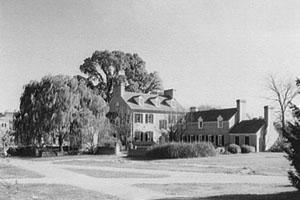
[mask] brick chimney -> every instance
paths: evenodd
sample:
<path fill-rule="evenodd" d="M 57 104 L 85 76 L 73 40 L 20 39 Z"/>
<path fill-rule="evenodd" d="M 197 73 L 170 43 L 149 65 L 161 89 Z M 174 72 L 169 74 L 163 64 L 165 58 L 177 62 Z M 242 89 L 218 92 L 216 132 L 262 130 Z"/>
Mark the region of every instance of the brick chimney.
<path fill-rule="evenodd" d="M 190 111 L 191 113 L 196 112 L 199 110 L 195 107 L 190 107 Z"/>
<path fill-rule="evenodd" d="M 246 101 L 244 100 L 237 99 L 236 102 L 237 114 L 235 116 L 235 122 L 236 124 L 243 120 L 246 120 Z"/>
<path fill-rule="evenodd" d="M 171 99 L 175 98 L 174 97 L 174 89 L 167 89 L 169 90 L 164 90 L 164 95 L 169 97 Z"/>
<path fill-rule="evenodd" d="M 269 125 L 269 106 L 264 106 L 264 118 L 266 125 L 266 129 Z"/>
<path fill-rule="evenodd" d="M 115 91 L 115 95 L 122 97 L 124 95 L 125 89 L 125 83 L 124 82 L 120 82 L 120 83 L 116 85 Z"/>

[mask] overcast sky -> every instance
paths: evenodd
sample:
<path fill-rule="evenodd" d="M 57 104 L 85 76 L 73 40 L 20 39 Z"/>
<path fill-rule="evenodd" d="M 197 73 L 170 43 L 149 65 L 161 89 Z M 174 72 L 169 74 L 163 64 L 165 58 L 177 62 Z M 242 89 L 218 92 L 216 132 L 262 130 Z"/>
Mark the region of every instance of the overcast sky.
<path fill-rule="evenodd" d="M 0 0 L 0 81 L 0 111 L 18 109 L 20 96 L 23 90 L 23 85 L 32 80 L 39 80 L 46 74 L 66 74 L 71 75 L 80 74 L 79 67 L 85 58 L 90 56 L 96 50 L 119 50 L 131 53 L 138 53 L 146 62 L 146 68 L 150 71 L 158 71 L 163 81 L 165 88 L 175 88 L 177 98 L 182 105 L 187 107 L 205 104 L 227 107 L 235 105 L 235 100 L 239 98 L 247 100 L 247 111 L 253 115 L 262 115 L 262 106 L 269 102 L 262 97 L 266 96 L 265 83 L 265 77 L 270 73 L 293 78 L 300 76 L 300 1 L 277 0 L 263 1 L 228 0 L 160 1 L 134 1 L 126 0 L 114 1 L 110 0 L 80 1 L 71 0 L 65 1 Z"/>

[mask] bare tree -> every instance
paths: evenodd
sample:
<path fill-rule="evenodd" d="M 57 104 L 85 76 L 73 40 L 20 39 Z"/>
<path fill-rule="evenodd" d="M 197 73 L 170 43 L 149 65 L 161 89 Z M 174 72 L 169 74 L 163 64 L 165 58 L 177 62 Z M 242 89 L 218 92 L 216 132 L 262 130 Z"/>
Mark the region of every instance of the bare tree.
<path fill-rule="evenodd" d="M 289 80 L 284 80 L 277 78 L 273 75 L 269 75 L 267 81 L 267 88 L 270 92 L 270 96 L 266 99 L 273 101 L 276 105 L 277 103 L 278 113 L 277 117 L 279 124 L 280 122 L 280 127 L 281 133 L 285 130 L 286 124 L 286 114 L 287 110 L 289 107 L 289 103 L 293 100 L 297 93 L 293 83 Z"/>

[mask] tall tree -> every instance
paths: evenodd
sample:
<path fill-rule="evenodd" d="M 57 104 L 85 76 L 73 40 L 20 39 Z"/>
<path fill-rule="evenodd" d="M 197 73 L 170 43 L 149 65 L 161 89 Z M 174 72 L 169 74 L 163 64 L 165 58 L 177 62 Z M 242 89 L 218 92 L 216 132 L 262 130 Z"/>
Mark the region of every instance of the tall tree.
<path fill-rule="evenodd" d="M 300 109 L 295 104 L 291 103 L 290 102 L 290 106 L 293 112 L 294 120 L 289 122 L 286 130 L 284 130 L 283 135 L 287 140 L 288 145 L 286 145 L 285 152 L 287 153 L 287 157 L 290 161 L 291 167 L 292 165 L 294 169 L 289 171 L 288 174 L 289 174 L 289 178 L 294 187 L 296 187 L 299 191 L 300 189 Z M 300 86 L 300 81 L 299 78 L 296 82 L 296 83 L 299 89 Z"/>
<path fill-rule="evenodd" d="M 281 134 L 285 130 L 286 126 L 286 115 L 289 104 L 294 98 L 296 95 L 296 91 L 294 86 L 291 81 L 287 80 L 283 80 L 277 79 L 273 75 L 269 75 L 268 79 L 267 80 L 267 89 L 269 90 L 270 94 L 270 96 L 266 98 L 276 103 L 277 105 L 278 111 L 278 115 L 277 117 L 280 124 Z"/>
<path fill-rule="evenodd" d="M 125 89 L 132 92 L 140 92 L 147 93 L 153 91 L 162 90 L 162 81 L 159 76 L 157 72 L 148 73 L 145 67 L 145 62 L 136 54 L 125 53 L 120 51 L 113 51 L 111 52 L 106 50 L 104 51 L 95 51 L 91 57 L 85 59 L 83 64 L 80 67 L 80 71 L 88 76 L 86 80 L 89 87 L 96 90 L 105 100 L 105 101 L 109 102 L 112 96 L 114 86 L 118 80 L 121 71 L 124 72 L 124 77 L 128 84 Z"/>
<path fill-rule="evenodd" d="M 102 98 L 89 88 L 87 87 L 85 82 L 68 76 L 58 75 L 56 76 L 46 76 L 39 82 L 32 82 L 26 85 L 22 94 L 19 113 L 17 113 L 14 123 L 16 134 L 22 144 L 29 145 L 41 145 L 42 140 L 49 142 L 48 139 L 58 137 L 59 145 L 62 152 L 63 142 L 69 140 L 70 136 L 78 136 L 83 137 L 85 132 L 81 129 L 88 127 L 92 129 L 96 127 L 95 121 L 105 118 L 108 108 L 107 103 Z"/>

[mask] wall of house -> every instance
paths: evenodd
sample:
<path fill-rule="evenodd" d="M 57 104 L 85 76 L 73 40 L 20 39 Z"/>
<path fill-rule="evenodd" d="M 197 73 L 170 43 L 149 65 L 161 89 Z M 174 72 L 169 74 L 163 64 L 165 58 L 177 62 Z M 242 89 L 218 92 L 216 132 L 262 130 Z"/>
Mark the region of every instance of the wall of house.
<path fill-rule="evenodd" d="M 159 142 L 159 140 L 162 134 L 165 133 L 167 134 L 168 128 L 167 130 L 161 129 L 160 130 L 159 123 L 160 125 L 159 121 L 162 120 L 166 120 L 167 122 L 167 127 L 169 127 L 168 121 L 169 115 L 168 113 L 161 113 L 143 112 L 133 112 L 133 136 L 135 132 L 138 131 L 144 132 L 151 131 L 153 132 L 153 141 L 155 142 Z M 143 114 L 143 123 L 135 123 L 134 120 L 134 115 L 137 113 Z M 146 114 L 151 114 L 149 113 L 153 114 L 153 123 L 145 123 Z"/>
<path fill-rule="evenodd" d="M 185 133 L 184 135 L 188 136 L 189 135 L 213 135 L 211 136 L 220 135 L 224 135 L 224 142 L 226 145 L 229 141 L 228 133 L 230 128 L 230 122 L 228 121 L 223 121 L 223 128 L 218 128 L 217 125 L 217 121 L 212 121 L 214 122 L 204 122 L 203 124 L 203 128 L 201 129 L 198 128 L 198 122 L 191 122 L 187 123 Z M 234 122 L 234 119 L 233 120 Z"/>
<path fill-rule="evenodd" d="M 122 142 L 126 143 L 132 136 L 132 112 L 128 105 L 127 104 L 123 99 L 122 97 L 116 94 L 117 95 L 114 95 L 109 104 L 110 110 L 110 112 L 114 112 L 118 114 L 118 116 L 115 120 L 115 125 L 116 123 L 118 130 L 119 128 L 119 134 L 120 135 L 116 136 L 120 138 Z M 99 140 L 98 143 L 100 142 Z M 128 122 L 129 120 L 129 124 Z"/>
<path fill-rule="evenodd" d="M 241 146 L 245 144 L 245 137 L 248 136 L 249 136 L 249 144 L 250 146 L 254 146 L 256 149 L 257 152 L 259 149 L 259 145 L 256 144 L 258 144 L 257 139 L 257 134 L 253 133 L 247 134 L 243 133 L 239 134 L 234 133 L 236 134 L 230 134 L 229 137 L 229 143 L 231 144 L 235 144 L 235 137 L 238 136 L 239 138 L 239 146 Z"/>

